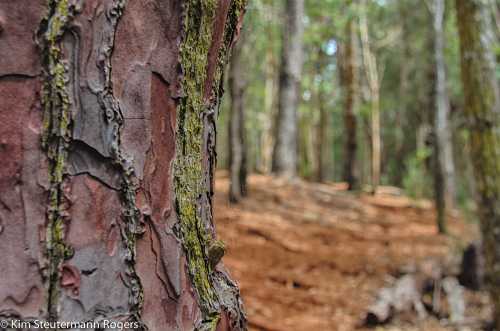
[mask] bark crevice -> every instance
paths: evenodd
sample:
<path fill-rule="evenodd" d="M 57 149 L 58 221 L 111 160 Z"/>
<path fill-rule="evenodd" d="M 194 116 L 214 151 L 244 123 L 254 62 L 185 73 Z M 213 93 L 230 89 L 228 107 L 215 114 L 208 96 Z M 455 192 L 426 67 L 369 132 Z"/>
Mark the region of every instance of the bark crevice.
<path fill-rule="evenodd" d="M 73 18 L 81 12 L 82 1 L 49 0 L 49 12 L 46 18 L 42 21 L 38 35 L 41 41 L 44 70 L 43 80 L 42 103 L 44 111 L 43 122 L 42 146 L 46 150 L 50 163 L 49 173 L 50 179 L 49 204 L 47 214 L 47 258 L 49 267 L 48 276 L 48 310 L 50 319 L 56 320 L 60 309 L 61 283 L 61 269 L 64 262 L 73 256 L 73 250 L 64 239 L 69 220 L 67 209 L 72 201 L 65 195 L 69 188 L 69 178 L 86 173 L 113 190 L 119 190 L 121 198 L 123 223 L 120 223 L 120 231 L 125 252 L 124 261 L 126 268 L 126 274 L 122 276 L 122 281 L 129 291 L 129 306 L 127 314 L 130 321 L 138 322 L 140 329 L 147 329 L 140 317 L 143 299 L 143 292 L 141 282 L 135 270 L 136 240 L 143 230 L 135 199 L 138 181 L 130 158 L 126 156 L 121 146 L 120 135 L 124 120 L 118 101 L 114 96 L 111 80 L 111 62 L 116 28 L 127 1 L 117 0 L 105 7 L 106 28 L 102 32 L 96 65 L 100 74 L 98 81 L 92 87 L 90 93 L 94 95 L 105 121 L 105 126 L 97 129 L 110 140 L 104 151 L 97 150 L 93 144 L 85 139 L 73 141 L 73 124 L 84 119 L 74 117 L 76 111 L 80 111 L 80 97 L 78 63 L 80 41 L 77 28 L 71 25 Z M 68 42 L 65 38 L 70 32 L 73 39 Z M 94 169 L 92 164 L 101 164 L 101 169 Z"/>

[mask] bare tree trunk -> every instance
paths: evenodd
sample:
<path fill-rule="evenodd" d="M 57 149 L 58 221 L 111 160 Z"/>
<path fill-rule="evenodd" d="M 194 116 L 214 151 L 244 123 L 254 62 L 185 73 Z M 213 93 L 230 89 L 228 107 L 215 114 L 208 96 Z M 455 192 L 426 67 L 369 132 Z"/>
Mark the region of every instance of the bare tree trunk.
<path fill-rule="evenodd" d="M 434 29 L 434 48 L 436 75 L 435 113 L 434 118 L 436 172 L 435 195 L 438 212 L 438 228 L 441 233 L 446 232 L 445 216 L 447 208 L 452 208 L 454 204 L 455 189 L 454 186 L 454 176 L 453 147 L 451 130 L 450 125 L 450 109 L 446 83 L 446 73 L 444 55 L 444 29 L 445 0 L 434 0 L 431 6 L 431 10 L 434 17 L 433 23 Z"/>
<path fill-rule="evenodd" d="M 279 103 L 279 107 L 276 125 L 276 131 L 272 170 L 277 174 L 292 177 L 296 176 L 297 170 L 297 132 L 298 134 L 297 112 L 300 90 L 300 83 L 302 67 L 302 40 L 303 32 L 304 0 L 287 0 L 285 6 L 285 19 L 283 37 L 282 61 L 280 71 Z"/>
<path fill-rule="evenodd" d="M 457 15 L 460 40 L 462 77 L 465 100 L 464 112 L 468 122 L 472 161 L 476 183 L 478 210 L 483 238 L 483 247 L 485 256 L 486 278 L 495 308 L 494 313 L 496 330 L 500 330 L 500 165 L 500 99 L 497 79 L 495 74 L 496 62 L 491 48 L 494 44 L 495 36 L 491 26 L 491 20 L 484 1 L 474 0 L 456 0 Z"/>
<path fill-rule="evenodd" d="M 405 161 L 408 153 L 408 149 L 407 145 L 408 137 L 405 132 L 405 130 L 408 124 L 408 118 L 410 110 L 410 83 L 411 65 L 410 61 L 401 61 L 400 66 L 400 78 L 399 101 L 399 106 L 396 115 L 396 144 L 394 157 L 396 162 L 396 166 L 394 169 L 394 184 L 399 187 L 403 187 L 403 180 L 406 169 Z M 411 28 L 409 20 L 402 20 L 402 29 L 401 38 L 399 42 L 401 46 L 401 55 L 403 59 L 410 59 L 412 55 L 410 37 Z M 405 1 L 399 2 L 398 12 L 401 17 L 407 17 L 412 14 L 409 8 L 409 3 Z"/>
<path fill-rule="evenodd" d="M 320 85 L 318 93 L 318 101 L 319 119 L 317 135 L 316 139 L 317 143 L 317 148 L 315 149 L 316 155 L 316 180 L 319 182 L 324 182 L 326 175 L 325 170 L 326 164 L 325 155 L 327 155 L 326 149 L 327 145 L 327 129 L 329 121 L 327 110 L 324 103 L 324 93 Z"/>
<path fill-rule="evenodd" d="M 275 94 L 277 87 L 275 80 L 275 68 L 274 53 L 269 49 L 266 54 L 265 77 L 264 114 L 261 123 L 264 131 L 261 140 L 261 156 L 261 163 L 259 170 L 266 174 L 271 172 L 272 165 L 273 143 L 274 145 L 273 136 L 273 127 L 272 123 L 275 116 L 273 105 L 275 98 Z"/>
<path fill-rule="evenodd" d="M 314 172 L 314 179 L 319 182 L 323 182 L 326 178 L 326 160 L 328 153 L 326 149 L 328 137 L 328 131 L 329 119 L 328 112 L 325 106 L 324 82 L 322 78 L 318 83 L 315 92 L 316 105 L 319 115 L 317 118 L 315 125 L 313 125 L 314 130 L 308 130 L 315 133 L 314 142 L 314 146 L 311 151 L 314 155 L 315 159 L 313 163 L 315 167 Z M 325 52 L 319 47 L 317 51 L 317 64 L 315 72 L 318 77 L 320 77 L 325 65 Z"/>
<path fill-rule="evenodd" d="M 107 320 L 132 323 L 124 329 L 145 330 L 245 330 L 245 320 L 238 289 L 219 262 L 224 252 L 223 244 L 216 240 L 212 217 L 213 173 L 215 162 L 215 122 L 221 91 L 221 75 L 244 9 L 244 1 L 189 0 L 185 1 L 59 0 L 0 0 L 0 100 L 0 155 L 5 161 L 0 172 L 0 254 L 4 260 L 0 290 L 0 319 L 44 319 L 50 321 L 90 321 Z M 101 329 L 118 329 L 101 324 Z M 36 32 L 37 44 L 32 40 Z"/>
<path fill-rule="evenodd" d="M 372 193 L 376 193 L 377 188 L 380 183 L 381 161 L 381 145 L 380 122 L 380 84 L 376 58 L 371 49 L 370 42 L 367 18 L 366 14 L 367 8 L 366 9 L 367 4 L 364 0 L 360 16 L 360 31 L 362 44 L 363 58 L 368 84 L 370 91 L 371 113 L 371 169 Z"/>
<path fill-rule="evenodd" d="M 243 51 L 244 41 L 241 37 L 233 50 L 229 72 L 229 85 L 231 100 L 231 104 L 229 126 L 229 163 L 230 177 L 229 198 L 231 202 L 238 202 L 242 197 L 246 195 L 246 184 L 247 170 L 246 166 L 247 153 L 246 146 L 244 92 L 246 88 L 246 82 L 244 66 Z"/>
<path fill-rule="evenodd" d="M 344 127 L 345 133 L 344 152 L 343 179 L 347 182 L 349 190 L 354 190 L 359 188 L 359 179 L 356 173 L 357 135 L 357 121 L 355 111 L 358 93 L 358 69 L 356 64 L 357 56 L 357 49 L 356 44 L 357 38 L 356 25 L 353 17 L 350 17 L 346 25 L 345 34 L 345 43 L 342 48 L 341 57 L 341 83 L 343 87 L 344 95 Z"/>

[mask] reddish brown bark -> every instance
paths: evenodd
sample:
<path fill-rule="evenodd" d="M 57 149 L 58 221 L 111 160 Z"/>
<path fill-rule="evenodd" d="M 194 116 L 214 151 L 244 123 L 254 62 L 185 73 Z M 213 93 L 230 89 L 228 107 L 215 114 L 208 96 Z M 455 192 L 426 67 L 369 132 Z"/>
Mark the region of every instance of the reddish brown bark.
<path fill-rule="evenodd" d="M 211 209 L 213 168 L 215 160 L 215 121 L 220 95 L 221 74 L 243 14 L 244 1 L 232 0 L 147 1 L 57 0 L 0 0 L 0 157 L 6 161 L 0 169 L 0 253 L 4 258 L 0 292 L 0 317 L 73 321 L 105 319 L 137 322 L 141 330 L 244 330 L 245 320 L 238 289 L 219 261 Z M 188 178 L 192 190 L 200 193 L 201 199 L 195 201 L 181 195 L 177 179 Z M 191 142 L 191 148 L 200 151 L 199 155 L 186 154 L 178 149 L 183 139 Z M 175 166 L 180 158 L 191 159 L 192 169 Z M 192 43 L 188 39 L 193 30 L 200 30 L 200 40 Z M 195 131 L 184 120 L 189 116 L 198 120 Z M 180 207 L 196 211 L 191 216 L 180 211 Z M 204 88 L 191 88 L 202 81 Z M 204 68 L 194 72 L 187 67 Z"/>

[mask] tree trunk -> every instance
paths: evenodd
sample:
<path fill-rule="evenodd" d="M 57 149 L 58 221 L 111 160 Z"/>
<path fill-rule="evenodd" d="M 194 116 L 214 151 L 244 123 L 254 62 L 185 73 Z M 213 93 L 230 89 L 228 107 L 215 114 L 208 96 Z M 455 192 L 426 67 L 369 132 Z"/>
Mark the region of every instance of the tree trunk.
<path fill-rule="evenodd" d="M 345 133 L 343 175 L 343 180 L 347 182 L 349 190 L 354 190 L 359 188 L 358 177 L 356 173 L 357 136 L 357 123 L 355 111 L 356 102 L 358 94 L 358 71 L 356 63 L 357 56 L 356 39 L 357 38 L 355 22 L 353 17 L 350 17 L 346 25 L 345 34 L 345 42 L 342 48 L 341 61 L 341 83 L 343 87 L 344 95 L 344 129 Z"/>
<path fill-rule="evenodd" d="M 374 195 L 380 183 L 381 163 L 381 144 L 380 121 L 380 84 L 376 58 L 371 49 L 366 11 L 367 11 L 367 3 L 364 1 L 360 17 L 360 29 L 362 45 L 364 66 L 365 68 L 370 92 L 371 112 L 371 170 L 372 192 Z"/>
<path fill-rule="evenodd" d="M 325 106 L 324 97 L 324 93 L 321 85 L 318 87 L 317 104 L 318 102 L 319 119 L 317 135 L 316 139 L 317 145 L 315 149 L 316 157 L 316 166 L 315 177 L 316 181 L 321 182 L 325 181 L 326 173 L 325 169 L 326 165 L 325 155 L 327 155 L 326 146 L 327 148 L 327 129 L 329 121 L 329 118 L 327 110 Z"/>
<path fill-rule="evenodd" d="M 133 330 L 245 330 L 245 320 L 238 289 L 219 262 L 224 250 L 222 243 L 216 240 L 212 217 L 213 173 L 215 162 L 215 121 L 220 97 L 223 66 L 241 20 L 244 1 L 215 0 L 163 1 L 0 0 L 0 155 L 5 162 L 0 172 L 0 254 L 4 260 L 0 290 L 0 319 L 44 319 L 50 321 L 99 321 L 129 322 Z M 115 329 L 104 324 L 101 329 Z"/>
<path fill-rule="evenodd" d="M 446 232 L 446 226 L 445 222 L 446 210 L 453 207 L 454 203 L 455 190 L 454 185 L 454 172 L 452 137 L 450 125 L 450 109 L 446 83 L 446 72 L 444 54 L 444 29 L 445 0 L 434 0 L 431 8 L 434 18 L 433 22 L 434 30 L 434 49 L 436 74 L 435 112 L 434 118 L 435 144 L 435 158 L 436 162 L 435 173 L 435 195 L 438 218 L 437 222 L 440 234 Z"/>
<path fill-rule="evenodd" d="M 263 128 L 263 133 L 260 139 L 261 153 L 261 162 L 258 170 L 266 174 L 270 174 L 272 167 L 273 141 L 273 119 L 275 115 L 273 104 L 275 103 L 275 96 L 277 88 L 276 79 L 276 62 L 271 48 L 266 51 L 265 74 L 264 107 L 264 114 L 262 117 L 261 124 Z"/>
<path fill-rule="evenodd" d="M 315 167 L 314 172 L 314 180 L 318 182 L 322 182 L 326 180 L 326 162 L 329 154 L 326 148 L 333 146 L 328 146 L 328 135 L 329 115 L 325 103 L 324 80 L 321 78 L 315 85 L 314 91 L 315 99 L 315 106 L 319 114 L 314 125 L 311 125 L 314 130 L 305 130 L 315 134 L 314 140 L 314 145 L 311 151 L 314 155 L 315 159 L 313 163 Z M 315 68 L 315 73 L 316 77 L 321 77 L 322 74 L 326 63 L 326 54 L 320 46 L 317 50 L 317 64 Z"/>
<path fill-rule="evenodd" d="M 240 39 L 233 50 L 229 72 L 229 87 L 231 99 L 229 127 L 229 163 L 230 177 L 229 198 L 231 202 L 235 203 L 239 201 L 242 197 L 246 195 L 246 180 L 247 174 L 246 163 L 247 153 L 245 141 L 246 134 L 245 129 L 244 98 L 244 93 L 246 86 L 244 65 L 243 52 L 243 38 Z"/>
<path fill-rule="evenodd" d="M 494 44 L 495 36 L 491 26 L 490 18 L 484 1 L 476 0 L 456 0 L 459 33 L 460 39 L 462 78 L 465 100 L 464 112 L 467 119 L 469 131 L 469 141 L 471 148 L 478 202 L 478 210 L 483 238 L 483 247 L 485 256 L 486 278 L 495 308 L 496 329 L 500 331 L 500 161 L 500 102 L 498 84 L 495 74 L 496 62 L 491 48 Z"/>
<path fill-rule="evenodd" d="M 400 69 L 399 104 L 395 120 L 396 127 L 395 132 L 396 143 L 394 159 L 395 163 L 393 179 L 396 186 L 403 187 L 403 179 L 407 169 L 405 163 L 408 153 L 408 136 L 405 131 L 408 126 L 411 103 L 410 77 L 411 73 L 412 65 L 410 61 L 404 60 L 400 62 Z M 401 59 L 410 59 L 413 55 L 411 45 L 411 35 L 412 27 L 408 19 L 401 21 L 401 38 L 398 43 L 401 47 Z M 411 14 L 411 9 L 408 2 L 400 0 L 398 8 L 398 14 L 402 17 L 409 17 Z"/>
<path fill-rule="evenodd" d="M 274 173 L 288 177 L 292 177 L 296 176 L 297 170 L 297 135 L 298 131 L 297 114 L 297 110 L 299 101 L 300 85 L 302 66 L 302 40 L 303 32 L 304 0 L 287 0 L 285 6 L 285 18 L 283 36 L 282 60 L 280 71 L 279 106 L 276 127 L 275 145 L 273 153 L 273 162 L 272 169 Z"/>

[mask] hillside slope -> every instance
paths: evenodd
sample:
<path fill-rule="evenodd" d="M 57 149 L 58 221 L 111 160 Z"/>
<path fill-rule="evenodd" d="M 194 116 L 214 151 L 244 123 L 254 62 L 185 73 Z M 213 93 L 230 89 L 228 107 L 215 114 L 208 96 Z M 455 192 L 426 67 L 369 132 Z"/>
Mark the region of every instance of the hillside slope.
<path fill-rule="evenodd" d="M 218 172 L 216 182 L 215 213 L 218 234 L 228 247 L 224 261 L 232 275 L 239 281 L 249 320 L 250 329 L 276 331 L 354 330 L 359 326 L 361 318 L 377 292 L 389 275 L 394 274 L 404 266 L 420 263 L 429 258 L 444 260 L 468 240 L 475 237 L 475 228 L 455 216 L 449 219 L 451 237 L 436 235 L 435 216 L 431 203 L 426 202 L 417 203 L 405 197 L 397 195 L 396 189 L 382 188 L 385 192 L 376 196 L 362 195 L 356 196 L 342 190 L 342 185 L 313 184 L 301 181 L 290 183 L 268 176 L 254 175 L 249 178 L 249 197 L 237 205 L 229 205 L 227 197 L 228 178 L 224 172 Z M 433 320 L 423 323 L 422 330 L 440 330 L 438 322 Z"/>

